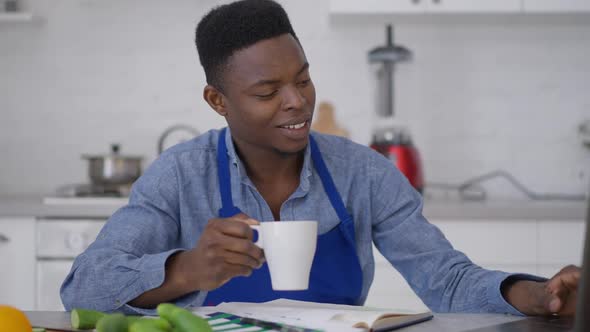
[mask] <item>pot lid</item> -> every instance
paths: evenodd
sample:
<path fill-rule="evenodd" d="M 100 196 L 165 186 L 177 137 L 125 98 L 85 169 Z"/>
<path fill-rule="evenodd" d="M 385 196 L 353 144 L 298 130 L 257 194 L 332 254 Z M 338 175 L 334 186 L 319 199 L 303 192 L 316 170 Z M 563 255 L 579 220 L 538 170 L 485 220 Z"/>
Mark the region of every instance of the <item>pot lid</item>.
<path fill-rule="evenodd" d="M 142 160 L 143 158 L 142 156 L 124 155 L 120 154 L 120 145 L 115 143 L 111 145 L 111 152 L 110 154 L 102 155 L 89 155 L 83 154 L 82 157 L 84 159 L 97 159 L 114 158 L 127 159 Z"/>

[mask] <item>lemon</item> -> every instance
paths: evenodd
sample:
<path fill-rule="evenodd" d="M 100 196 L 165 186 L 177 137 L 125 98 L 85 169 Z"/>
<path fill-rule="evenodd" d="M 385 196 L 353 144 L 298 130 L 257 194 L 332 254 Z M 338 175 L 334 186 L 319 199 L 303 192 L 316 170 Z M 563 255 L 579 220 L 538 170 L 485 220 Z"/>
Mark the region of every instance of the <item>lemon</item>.
<path fill-rule="evenodd" d="M 30 323 L 28 319 L 24 313 L 18 309 L 11 306 L 5 305 L 0 305 L 0 332 L 31 332 L 32 328 Z"/>

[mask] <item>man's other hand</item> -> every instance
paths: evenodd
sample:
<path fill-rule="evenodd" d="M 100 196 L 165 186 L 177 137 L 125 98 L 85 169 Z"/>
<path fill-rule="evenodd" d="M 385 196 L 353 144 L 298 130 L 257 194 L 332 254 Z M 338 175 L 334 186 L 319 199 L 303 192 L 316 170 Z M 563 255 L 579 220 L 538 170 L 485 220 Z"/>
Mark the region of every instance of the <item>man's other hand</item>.
<path fill-rule="evenodd" d="M 575 312 L 577 292 L 581 274 L 581 269 L 573 264 L 565 267 L 549 280 L 545 282 L 538 282 L 526 280 L 519 280 L 506 286 L 503 290 L 503 294 L 507 301 L 518 310 L 527 315 L 550 315 L 554 314 L 563 315 L 573 315 Z"/>

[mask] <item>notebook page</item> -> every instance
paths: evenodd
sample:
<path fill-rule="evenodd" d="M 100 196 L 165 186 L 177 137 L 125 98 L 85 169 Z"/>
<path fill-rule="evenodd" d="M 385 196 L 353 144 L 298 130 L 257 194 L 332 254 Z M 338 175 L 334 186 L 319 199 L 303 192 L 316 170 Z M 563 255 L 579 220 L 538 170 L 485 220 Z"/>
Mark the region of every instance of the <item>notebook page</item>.
<path fill-rule="evenodd" d="M 213 311 L 230 313 L 239 316 L 253 318 L 297 326 L 323 330 L 327 332 L 362 332 L 367 330 L 355 328 L 349 322 L 338 322 L 331 319 L 340 312 L 331 309 L 319 308 L 306 308 L 301 306 L 297 307 L 272 304 L 272 302 L 262 303 L 249 303 L 232 302 L 228 303 L 222 303 L 214 307 L 204 307 L 193 310 L 197 314 L 206 314 Z"/>

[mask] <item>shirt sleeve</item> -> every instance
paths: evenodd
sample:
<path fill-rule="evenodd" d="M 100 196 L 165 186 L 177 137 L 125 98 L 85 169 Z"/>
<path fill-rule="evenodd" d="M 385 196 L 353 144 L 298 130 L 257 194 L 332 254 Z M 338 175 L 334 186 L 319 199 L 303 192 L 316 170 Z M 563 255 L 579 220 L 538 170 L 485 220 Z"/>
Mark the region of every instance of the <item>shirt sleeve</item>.
<path fill-rule="evenodd" d="M 475 264 L 462 252 L 455 250 L 439 229 L 427 221 L 422 214 L 423 203 L 421 195 L 411 186 L 403 174 L 394 167 L 391 162 L 380 156 L 375 156 L 372 172 L 372 203 L 373 219 L 372 230 L 374 243 L 383 256 L 399 271 L 414 291 L 433 312 L 480 312 L 522 314 L 507 302 L 501 294 L 501 285 L 508 277 L 539 281 L 545 279 L 525 274 L 515 274 L 485 269 Z"/>
<path fill-rule="evenodd" d="M 178 248 L 180 243 L 179 208 L 179 188 L 174 159 L 161 160 L 155 161 L 146 172 L 133 186 L 129 204 L 112 215 L 99 234 L 96 240 L 80 255 L 75 260 L 70 272 L 61 286 L 60 295 L 66 310 L 77 308 L 93 309 L 107 312 L 116 311 L 139 314 L 151 314 L 155 311 L 132 307 L 127 303 L 147 291 L 158 287 L 164 282 L 166 261 L 173 254 L 184 248 Z M 175 300 L 178 305 L 185 307 L 200 300 L 199 292 L 194 292 Z"/>

